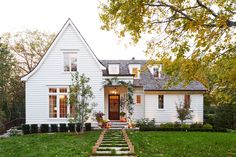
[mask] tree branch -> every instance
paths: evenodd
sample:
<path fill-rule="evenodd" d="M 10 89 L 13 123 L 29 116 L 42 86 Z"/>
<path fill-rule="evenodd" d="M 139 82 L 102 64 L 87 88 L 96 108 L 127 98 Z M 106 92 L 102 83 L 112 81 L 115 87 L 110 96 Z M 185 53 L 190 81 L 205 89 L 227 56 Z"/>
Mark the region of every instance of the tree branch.
<path fill-rule="evenodd" d="M 199 0 L 197 0 L 197 2 L 199 5 L 200 6 L 208 11 L 215 17 L 219 16 L 212 10 L 205 5 Z"/>

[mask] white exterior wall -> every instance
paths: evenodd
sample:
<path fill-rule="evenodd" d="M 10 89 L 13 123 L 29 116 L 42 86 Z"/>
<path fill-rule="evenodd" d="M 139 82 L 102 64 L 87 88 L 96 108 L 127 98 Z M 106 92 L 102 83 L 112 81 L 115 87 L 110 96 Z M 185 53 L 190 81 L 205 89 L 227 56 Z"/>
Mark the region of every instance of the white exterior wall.
<path fill-rule="evenodd" d="M 164 96 L 164 109 L 158 109 L 158 94 L 146 94 L 145 97 L 145 118 L 147 118 L 151 119 L 155 118 L 156 123 L 161 123 L 174 122 L 178 121 L 177 117 L 176 104 L 177 104 L 184 101 L 184 94 L 163 94 Z M 191 102 L 190 107 L 191 110 L 193 110 L 192 115 L 193 116 L 192 120 L 188 120 L 186 121 L 187 123 L 198 122 L 203 122 L 203 94 L 191 94 L 190 97 Z"/>
<path fill-rule="evenodd" d="M 145 97 L 144 92 L 142 88 L 135 88 L 134 93 L 134 103 L 135 101 L 134 110 L 133 117 L 135 120 L 142 119 L 144 118 L 145 108 L 144 109 L 145 105 Z M 141 104 L 137 104 L 136 101 L 136 96 L 139 95 L 141 96 Z"/>
<path fill-rule="evenodd" d="M 88 77 L 90 78 L 90 84 L 92 88 L 95 98 L 93 101 L 98 103 L 95 109 L 97 111 L 104 111 L 104 105 L 103 107 L 104 99 L 104 92 L 102 88 L 102 72 L 98 64 L 82 40 L 78 35 L 74 28 L 70 24 L 68 26 L 60 37 L 54 45 L 54 46 L 49 53 L 46 59 L 41 66 L 26 82 L 26 124 L 59 123 L 63 123 L 67 122 L 67 118 L 49 118 L 49 105 L 48 90 L 49 86 L 53 86 L 58 87 L 63 86 L 67 86 L 71 84 L 71 74 L 64 71 L 63 52 L 77 52 L 78 56 L 77 61 L 78 66 L 78 70 L 80 74 L 84 73 Z"/>

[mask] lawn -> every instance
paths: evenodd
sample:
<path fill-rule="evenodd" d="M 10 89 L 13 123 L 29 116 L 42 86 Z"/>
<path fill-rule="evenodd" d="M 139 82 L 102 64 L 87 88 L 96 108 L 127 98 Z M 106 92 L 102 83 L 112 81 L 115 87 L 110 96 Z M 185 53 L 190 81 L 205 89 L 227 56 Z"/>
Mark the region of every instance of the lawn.
<path fill-rule="evenodd" d="M 156 157 L 160 156 L 169 157 L 227 157 L 225 156 L 232 157 L 236 157 L 236 133 L 223 133 L 201 132 L 145 132 L 131 131 L 129 133 L 129 137 L 135 146 L 135 151 L 138 157 Z"/>
<path fill-rule="evenodd" d="M 9 157 L 15 156 L 20 157 L 56 157 L 54 156 L 63 157 L 88 157 L 90 154 L 92 150 L 92 146 L 94 145 L 96 141 L 99 137 L 100 132 L 90 131 L 92 132 L 87 132 L 82 135 L 78 135 L 71 133 L 67 133 L 45 134 L 35 134 L 15 137 L 11 137 L 6 139 L 0 139 L 0 156 Z"/>

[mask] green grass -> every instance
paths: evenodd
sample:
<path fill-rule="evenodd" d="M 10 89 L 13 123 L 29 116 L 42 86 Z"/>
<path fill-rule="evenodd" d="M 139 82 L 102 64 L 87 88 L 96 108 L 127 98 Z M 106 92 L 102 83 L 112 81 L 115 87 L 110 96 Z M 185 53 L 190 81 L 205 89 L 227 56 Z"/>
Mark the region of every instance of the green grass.
<path fill-rule="evenodd" d="M 90 131 L 92 132 L 86 132 L 82 135 L 78 135 L 71 133 L 67 133 L 45 134 L 36 134 L 20 136 L 16 137 L 12 137 L 4 139 L 0 139 L 0 156 L 9 157 L 15 156 L 20 157 L 57 157 L 55 156 L 62 157 L 87 157 L 91 154 L 92 150 L 92 146 L 94 146 L 96 141 L 99 137 L 100 132 Z"/>
<path fill-rule="evenodd" d="M 232 157 L 236 157 L 236 133 L 223 133 L 201 132 L 145 132 L 131 131 L 129 133 L 129 137 L 134 145 L 136 154 L 140 157 L 156 157 L 160 156 L 169 157 L 227 157 L 225 156 Z"/>

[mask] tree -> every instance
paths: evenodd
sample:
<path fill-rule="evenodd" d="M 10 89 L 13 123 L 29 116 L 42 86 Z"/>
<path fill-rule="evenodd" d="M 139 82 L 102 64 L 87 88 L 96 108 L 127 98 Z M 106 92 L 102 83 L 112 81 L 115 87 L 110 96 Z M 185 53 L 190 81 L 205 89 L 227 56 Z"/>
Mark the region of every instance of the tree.
<path fill-rule="evenodd" d="M 191 116 L 192 111 L 191 111 L 189 106 L 185 104 L 183 104 L 182 102 L 178 105 L 176 105 L 177 115 L 178 113 L 177 117 L 181 122 L 182 125 L 185 120 L 192 119 L 192 114 Z"/>
<path fill-rule="evenodd" d="M 32 30 L 34 31 L 28 30 L 18 32 L 14 33 L 4 33 L 1 38 L 0 37 L 2 43 L 6 44 L 18 63 L 18 65 L 22 72 L 22 74 L 26 74 L 33 70 L 34 68 L 38 63 L 46 52 L 55 36 L 54 32 L 53 34 L 37 31 L 39 30 Z"/>
<path fill-rule="evenodd" d="M 117 33 L 119 37 L 123 37 L 127 36 L 131 37 L 134 43 L 137 43 L 143 36 L 147 37 L 147 48 L 146 53 L 150 58 L 149 64 L 163 64 L 163 73 L 170 77 L 170 82 L 174 84 L 183 82 L 187 85 L 190 81 L 195 80 L 204 84 L 208 89 L 207 97 L 215 104 L 219 104 L 219 101 L 227 101 L 232 100 L 235 95 L 235 81 L 236 76 L 235 69 L 235 55 L 236 47 L 235 43 L 236 19 L 236 5 L 235 0 L 216 0 L 212 1 L 204 0 L 189 0 L 185 1 L 181 0 L 119 0 L 115 1 L 111 0 L 103 0 L 100 5 L 100 18 L 103 22 L 102 29 L 107 30 L 113 30 Z"/>
<path fill-rule="evenodd" d="M 4 123 L 6 119 L 5 120 L 5 115 L 3 111 L 2 111 L 0 107 L 0 133 L 2 133 L 3 132 L 5 128 Z"/>
<path fill-rule="evenodd" d="M 15 60 L 13 55 L 10 52 L 7 45 L 0 43 L 0 110 L 2 110 L 5 116 L 5 120 L 8 121 L 12 119 L 23 117 L 24 117 L 24 85 L 20 80 L 19 71 L 16 60 Z"/>
<path fill-rule="evenodd" d="M 80 132 L 83 133 L 84 131 L 84 127 L 85 123 L 89 118 L 91 115 L 93 108 L 96 104 L 97 103 L 91 103 L 91 102 L 94 97 L 91 86 L 88 84 L 90 80 L 89 78 L 84 75 L 86 74 L 79 75 L 79 73 L 77 72 L 73 74 L 72 75 L 72 85 L 70 86 L 69 95 L 69 104 L 75 108 L 76 114 L 72 115 L 71 114 L 72 120 L 76 123 L 80 123 Z"/>

